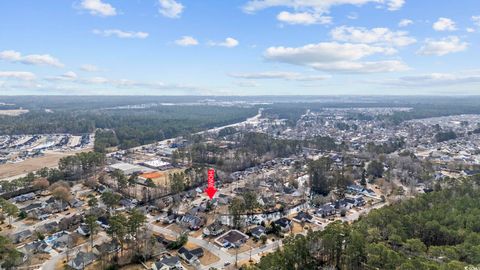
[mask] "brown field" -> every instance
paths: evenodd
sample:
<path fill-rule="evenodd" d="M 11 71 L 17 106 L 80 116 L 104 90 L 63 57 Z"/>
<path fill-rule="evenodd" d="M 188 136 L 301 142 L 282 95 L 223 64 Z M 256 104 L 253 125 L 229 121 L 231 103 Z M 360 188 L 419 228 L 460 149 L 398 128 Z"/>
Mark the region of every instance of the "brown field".
<path fill-rule="evenodd" d="M 17 109 L 13 110 L 0 110 L 0 115 L 13 116 L 18 116 L 22 114 L 27 113 L 30 111 L 28 110 L 20 109 Z"/>
<path fill-rule="evenodd" d="M 0 179 L 9 178 L 17 176 L 21 177 L 22 176 L 30 172 L 33 172 L 45 167 L 56 167 L 59 160 L 63 157 L 71 155 L 84 151 L 89 151 L 92 149 L 86 149 L 81 151 L 59 152 L 55 152 L 45 153 L 45 155 L 41 157 L 33 158 L 17 163 L 9 164 L 4 164 L 0 165 Z"/>

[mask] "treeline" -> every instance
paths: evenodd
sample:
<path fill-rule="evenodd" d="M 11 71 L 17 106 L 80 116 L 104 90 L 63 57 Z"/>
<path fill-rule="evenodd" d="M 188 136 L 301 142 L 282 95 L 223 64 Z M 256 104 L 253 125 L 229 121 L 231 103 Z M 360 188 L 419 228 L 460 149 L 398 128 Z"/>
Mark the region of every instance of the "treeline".
<path fill-rule="evenodd" d="M 452 140 L 457 138 L 457 136 L 455 132 L 451 131 L 446 131 L 448 132 L 440 132 L 435 135 L 435 140 L 438 142 L 442 142 Z"/>
<path fill-rule="evenodd" d="M 416 119 L 421 119 L 426 118 L 446 116 L 452 115 L 471 114 L 480 114 L 480 105 L 479 101 L 474 99 L 473 101 L 462 100 L 457 102 L 453 101 L 449 103 L 438 103 L 416 104 L 411 106 L 413 109 L 409 111 L 397 111 L 390 115 L 379 116 L 378 118 L 381 120 L 385 120 L 393 124 L 399 124 L 405 121 Z"/>
<path fill-rule="evenodd" d="M 112 130 L 100 130 L 100 129 L 95 132 L 95 137 L 94 148 L 95 152 L 105 153 L 107 148 L 113 147 L 118 145 L 119 141 L 117 137 L 115 132 Z"/>
<path fill-rule="evenodd" d="M 210 128 L 242 121 L 256 113 L 258 108 L 225 107 L 217 106 L 201 106 L 159 106 L 146 109 L 124 109 L 80 111 L 61 111 L 50 113 L 43 111 L 34 111 L 14 117 L 10 116 L 0 116 L 0 135 L 25 134 L 66 133 L 76 134 L 91 133 L 97 129 L 108 129 L 114 131 L 120 148 L 125 149 Z M 101 143 L 96 146 L 102 152 L 107 145 L 113 146 L 114 139 L 106 133 L 100 134 Z"/>
<path fill-rule="evenodd" d="M 372 211 L 368 215 L 351 225 L 339 222 L 332 223 L 323 231 L 309 232 L 307 236 L 299 235 L 286 239 L 282 249 L 266 256 L 255 266 L 249 269 L 352 269 L 417 269 L 462 270 L 469 266 L 478 266 L 480 261 L 480 203 L 478 199 L 480 192 L 478 186 L 470 181 L 466 181 L 461 184 L 447 189 L 422 195 L 413 199 Z M 480 177 L 476 176 L 476 184 L 480 183 Z"/>
<path fill-rule="evenodd" d="M 389 139 L 388 141 L 381 144 L 376 144 L 372 142 L 367 143 L 366 148 L 366 149 L 369 153 L 382 154 L 389 154 L 401 149 L 405 146 L 405 142 L 404 138 L 396 138 L 392 139 Z"/>
<path fill-rule="evenodd" d="M 318 136 L 314 138 L 313 139 L 304 141 L 303 144 L 305 147 L 312 148 L 323 151 L 335 151 L 344 150 L 348 147 L 344 144 L 337 145 L 334 139 L 328 136 Z"/>
<path fill-rule="evenodd" d="M 176 164 L 180 162 L 192 162 L 196 164 L 207 165 L 213 165 L 226 172 L 232 172 L 246 169 L 246 168 L 255 166 L 263 162 L 276 158 L 288 157 L 294 154 L 300 153 L 302 145 L 300 141 L 282 139 L 278 139 L 263 133 L 248 132 L 244 133 L 238 133 L 234 134 L 233 142 L 225 147 L 220 147 L 214 144 L 198 142 L 186 148 L 181 148 L 174 152 L 172 158 L 172 164 Z"/>
<path fill-rule="evenodd" d="M 280 139 L 276 139 L 266 134 L 262 133 L 249 132 L 241 135 L 239 146 L 252 153 L 256 153 L 259 157 L 260 156 L 270 153 L 277 157 L 286 157 L 301 152 L 301 146 L 300 142 L 294 140 Z"/>
<path fill-rule="evenodd" d="M 97 172 L 105 163 L 105 155 L 101 153 L 91 152 L 83 152 L 70 156 L 64 157 L 60 159 L 58 165 L 58 169 L 61 174 L 62 178 L 66 180 L 79 180 L 84 179 L 89 176 Z"/>

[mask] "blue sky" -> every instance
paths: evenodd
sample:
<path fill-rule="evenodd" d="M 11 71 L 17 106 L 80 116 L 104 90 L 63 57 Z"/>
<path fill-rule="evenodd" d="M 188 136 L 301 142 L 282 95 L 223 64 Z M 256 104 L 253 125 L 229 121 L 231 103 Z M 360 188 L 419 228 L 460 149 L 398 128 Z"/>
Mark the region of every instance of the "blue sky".
<path fill-rule="evenodd" d="M 130 0 L 126 1 L 102 0 L 17 0 L 0 2 L 0 95 L 97 94 L 138 95 L 400 95 L 457 95 L 480 94 L 480 6 L 477 0 L 452 1 L 448 0 L 158 0 Z"/>

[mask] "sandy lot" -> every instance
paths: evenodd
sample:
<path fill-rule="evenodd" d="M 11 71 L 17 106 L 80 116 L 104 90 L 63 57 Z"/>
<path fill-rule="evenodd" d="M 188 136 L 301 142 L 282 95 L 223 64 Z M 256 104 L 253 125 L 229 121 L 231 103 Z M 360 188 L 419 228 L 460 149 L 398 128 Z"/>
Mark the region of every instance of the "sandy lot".
<path fill-rule="evenodd" d="M 71 155 L 84 151 L 89 151 L 92 149 L 85 149 L 81 151 L 61 152 L 55 152 L 45 153 L 45 155 L 41 157 L 28 159 L 24 161 L 18 163 L 8 164 L 4 164 L 0 165 L 0 179 L 11 178 L 16 176 L 20 177 L 26 174 L 40 169 L 46 167 L 52 168 L 57 166 L 59 160 L 63 157 Z"/>
<path fill-rule="evenodd" d="M 18 109 L 14 110 L 0 110 L 0 115 L 13 116 L 18 116 L 22 114 L 27 113 L 30 111 L 28 110 L 21 109 Z"/>

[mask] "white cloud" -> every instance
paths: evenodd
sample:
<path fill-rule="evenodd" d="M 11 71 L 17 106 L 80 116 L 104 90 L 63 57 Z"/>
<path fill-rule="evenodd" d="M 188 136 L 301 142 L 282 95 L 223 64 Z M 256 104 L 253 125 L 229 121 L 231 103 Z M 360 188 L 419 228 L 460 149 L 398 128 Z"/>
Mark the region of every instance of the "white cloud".
<path fill-rule="evenodd" d="M 183 11 L 184 7 L 181 3 L 177 2 L 174 0 L 159 0 L 159 6 L 160 4 L 159 12 L 164 16 L 170 18 L 179 18 L 181 14 Z"/>
<path fill-rule="evenodd" d="M 469 44 L 461 41 L 459 37 L 455 36 L 451 36 L 439 40 L 431 39 L 427 39 L 424 44 L 417 53 L 423 55 L 432 55 L 443 56 L 452 53 L 460 52 L 466 50 Z"/>
<path fill-rule="evenodd" d="M 277 19 L 280 21 L 285 23 L 294 25 L 299 24 L 303 25 L 320 24 L 329 24 L 332 22 L 332 18 L 327 16 L 320 16 L 322 15 L 306 12 L 291 13 L 286 11 L 283 11 L 277 15 Z"/>
<path fill-rule="evenodd" d="M 234 82 L 235 85 L 242 87 L 256 87 L 260 86 L 257 82 L 251 81 L 241 81 L 237 82 Z"/>
<path fill-rule="evenodd" d="M 85 64 L 81 66 L 80 69 L 87 72 L 96 72 L 100 70 L 97 66 L 89 64 Z"/>
<path fill-rule="evenodd" d="M 67 80 L 71 83 L 80 85 L 93 87 L 97 86 L 108 87 L 112 87 L 120 89 L 132 89 L 155 90 L 192 90 L 201 91 L 201 88 L 189 85 L 177 84 L 171 84 L 160 82 L 153 82 L 137 81 L 126 79 L 111 79 L 103 77 L 97 76 L 98 77 L 81 78 L 77 77 L 70 80 Z M 62 81 L 67 81 L 65 79 Z"/>
<path fill-rule="evenodd" d="M 469 33 L 473 33 L 477 31 L 473 28 L 468 27 L 467 29 L 466 27 L 466 31 Z"/>
<path fill-rule="evenodd" d="M 456 23 L 452 20 L 448 18 L 440 17 L 433 25 L 433 29 L 436 31 L 453 31 L 457 30 L 456 25 Z"/>
<path fill-rule="evenodd" d="M 222 42 L 209 42 L 209 45 L 212 46 L 219 46 L 224 47 L 231 48 L 235 47 L 239 45 L 239 41 L 233 38 L 229 37 L 228 37 Z"/>
<path fill-rule="evenodd" d="M 312 63 L 310 66 L 318 70 L 325 71 L 339 72 L 352 73 L 376 73 L 395 72 L 406 71 L 410 69 L 404 62 L 397 60 L 386 60 L 384 61 L 342 61 L 330 63 Z"/>
<path fill-rule="evenodd" d="M 363 43 L 380 45 L 384 45 L 396 47 L 402 47 L 410 45 L 416 43 L 416 39 L 412 37 L 408 36 L 408 32 L 402 31 L 392 31 L 387 28 L 378 28 L 368 29 L 361 27 L 352 27 L 342 26 L 334 29 L 330 33 L 333 39 L 338 41 L 358 43 Z"/>
<path fill-rule="evenodd" d="M 352 12 L 348 15 L 347 14 L 347 18 L 351 20 L 355 20 L 359 18 L 359 17 L 358 13 Z"/>
<path fill-rule="evenodd" d="M 389 0 L 391 1 L 387 1 L 387 4 L 388 10 L 393 11 L 395 11 L 401 9 L 405 3 L 405 0 Z"/>
<path fill-rule="evenodd" d="M 149 33 L 144 32 L 124 31 L 117 29 L 111 29 L 101 30 L 95 29 L 91 31 L 93 32 L 92 33 L 106 37 L 115 36 L 119 38 L 134 39 L 144 39 L 148 37 Z"/>
<path fill-rule="evenodd" d="M 90 77 L 92 78 L 82 79 L 81 82 L 92 84 L 102 84 L 109 83 L 110 81 L 109 79 L 102 77 Z"/>
<path fill-rule="evenodd" d="M 50 77 L 46 78 L 47 80 L 56 81 L 73 81 L 77 79 L 78 77 L 78 76 L 75 72 L 71 71 L 69 71 L 59 76 L 54 77 Z"/>
<path fill-rule="evenodd" d="M 20 63 L 34 65 L 45 65 L 57 67 L 63 67 L 64 65 L 57 59 L 47 54 L 41 54 L 43 55 L 36 54 L 26 55 L 24 56 L 19 52 L 11 50 L 0 51 L 0 60 L 16 63 Z"/>
<path fill-rule="evenodd" d="M 78 77 L 76 73 L 72 71 L 68 71 L 70 72 L 67 72 L 60 76 L 66 79 L 76 79 Z"/>
<path fill-rule="evenodd" d="M 177 45 L 186 47 L 189 46 L 195 46 L 199 44 L 199 42 L 194 38 L 190 36 L 183 36 L 182 38 L 175 41 L 175 42 Z"/>
<path fill-rule="evenodd" d="M 413 24 L 414 22 L 412 20 L 408 19 L 403 19 L 399 22 L 398 26 L 401 27 L 406 27 Z"/>
<path fill-rule="evenodd" d="M 107 3 L 102 2 L 102 0 L 83 0 L 80 5 L 82 9 L 88 10 L 89 11 L 91 15 L 106 16 L 113 16 L 117 14 L 116 9 L 111 5 Z"/>
<path fill-rule="evenodd" d="M 311 67 L 318 70 L 343 72 L 362 73 L 403 71 L 409 69 L 404 62 L 396 60 L 376 61 L 360 61 L 367 57 L 377 54 L 390 55 L 396 53 L 395 49 L 365 44 L 338 43 L 336 42 L 324 42 L 316 44 L 309 44 L 302 47 L 270 47 L 265 51 L 264 56 L 267 60 L 298 65 Z"/>
<path fill-rule="evenodd" d="M 400 77 L 399 79 L 387 80 L 381 83 L 385 84 L 397 86 L 410 87 L 422 87 L 441 86 L 480 83 L 480 71 L 462 71 L 464 72 L 452 73 L 434 73 Z"/>
<path fill-rule="evenodd" d="M 258 11 L 270 8 L 279 7 L 293 8 L 294 12 L 283 11 L 277 15 L 277 19 L 282 22 L 293 24 L 311 25 L 314 24 L 329 24 L 332 22 L 332 18 L 325 15 L 330 13 L 330 9 L 335 6 L 348 5 L 360 6 L 371 3 L 375 4 L 379 7 L 385 8 L 391 11 L 399 10 L 405 4 L 405 0 L 249 0 L 243 7 L 243 11 L 247 13 L 252 14 Z M 355 19 L 359 16 L 348 16 L 352 19 Z"/>
<path fill-rule="evenodd" d="M 27 81 L 35 80 L 36 78 L 35 74 L 31 73 L 32 72 L 14 71 L 0 71 L 0 78 L 12 79 L 16 79 L 20 80 Z"/>
<path fill-rule="evenodd" d="M 271 71 L 266 72 L 252 73 L 235 73 L 228 75 L 235 78 L 246 79 L 279 79 L 299 81 L 312 81 L 325 80 L 331 78 L 331 76 L 325 75 L 303 75 L 299 73 L 293 72 Z"/>
<path fill-rule="evenodd" d="M 480 15 L 476 16 L 472 16 L 471 19 L 474 23 L 476 26 L 480 27 Z"/>
<path fill-rule="evenodd" d="M 344 5 L 350 5 L 361 6 L 368 3 L 374 3 L 379 4 L 385 7 L 389 10 L 397 10 L 401 8 L 404 4 L 406 0 L 251 0 L 243 6 L 243 10 L 247 13 L 254 13 L 261 10 L 274 7 L 278 7 L 282 6 L 291 8 L 297 10 L 307 10 L 313 13 L 322 14 L 329 13 L 330 9 L 335 6 Z"/>

